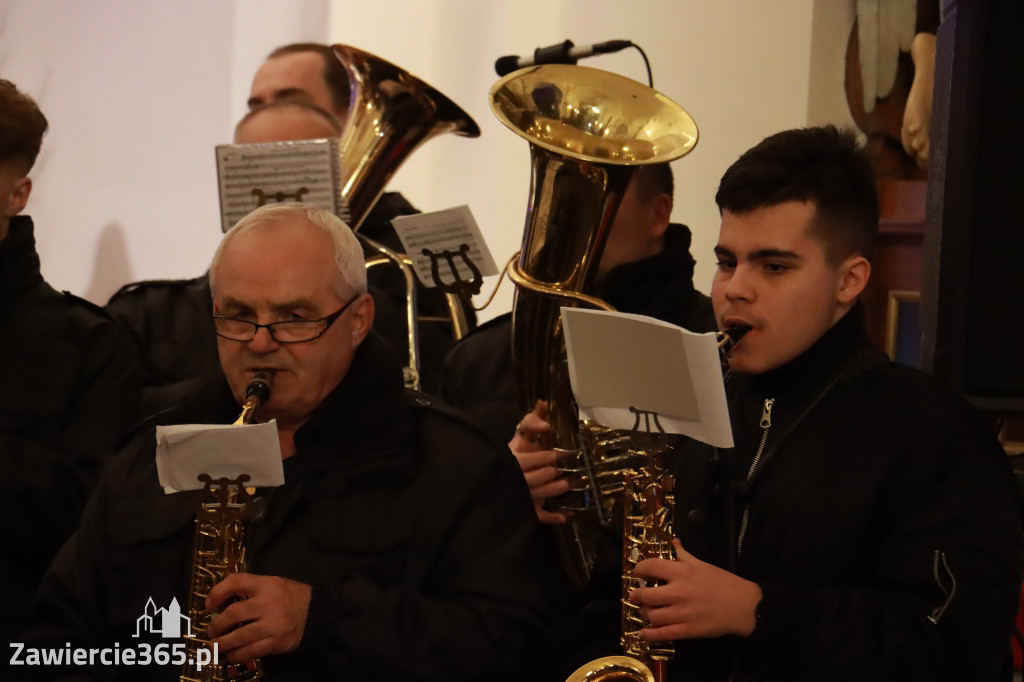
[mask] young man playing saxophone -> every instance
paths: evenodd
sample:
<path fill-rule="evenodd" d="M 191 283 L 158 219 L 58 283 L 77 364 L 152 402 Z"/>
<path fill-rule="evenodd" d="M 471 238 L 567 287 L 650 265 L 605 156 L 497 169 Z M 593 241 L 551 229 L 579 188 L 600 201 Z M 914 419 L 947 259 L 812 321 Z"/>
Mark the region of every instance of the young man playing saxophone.
<path fill-rule="evenodd" d="M 552 593 L 542 575 L 549 562 L 516 461 L 423 394 L 404 390 L 397 352 L 370 330 L 374 312 L 359 242 L 336 216 L 299 204 L 274 204 L 257 209 L 226 234 L 210 269 L 221 376 L 191 401 L 162 418 L 175 423 L 231 423 L 245 398 L 246 387 L 258 371 L 274 376 L 269 398 L 256 410 L 257 422 L 276 418 L 286 484 L 262 493 L 267 501 L 264 517 L 250 524 L 247 545 L 251 573 L 230 575 L 211 590 L 206 608 L 221 611 L 209 625 L 221 656 L 237 662 L 261 657 L 268 679 L 436 680 L 523 679 L 544 670 L 553 635 Z M 47 641 L 130 646 L 136 621 L 147 602 L 187 604 L 195 494 L 163 495 L 153 459 L 154 431 L 144 430 L 114 461 L 83 518 L 82 525 L 51 567 L 37 601 L 37 633 Z M 145 679 L 176 679 L 180 668 L 152 666 Z M 127 666 L 120 671 L 94 670 L 102 677 L 139 679 L 139 671 Z"/>
<path fill-rule="evenodd" d="M 827 126 L 774 134 L 743 155 L 724 175 L 716 199 L 723 214 L 711 295 L 719 327 L 750 327 L 729 356 L 726 388 L 736 447 L 721 450 L 690 440 L 674 458 L 676 560 L 650 559 L 637 565 L 633 575 L 662 583 L 630 592 L 649 625 L 639 634 L 651 641 L 675 640 L 675 658 L 668 667 L 671 680 L 1010 680 L 1009 644 L 1020 583 L 1020 527 L 1010 470 L 998 442 L 967 403 L 917 370 L 893 363 L 868 344 L 858 299 L 870 275 L 878 221 L 878 204 L 869 162 L 851 134 Z M 588 612 L 607 614 L 609 631 L 618 626 L 616 568 L 608 584 L 593 586 L 601 595 Z M 621 545 L 611 550 L 611 564 L 621 566 Z M 582 638 L 592 645 L 598 636 L 592 630 Z M 600 654 L 616 653 L 611 643 Z"/>

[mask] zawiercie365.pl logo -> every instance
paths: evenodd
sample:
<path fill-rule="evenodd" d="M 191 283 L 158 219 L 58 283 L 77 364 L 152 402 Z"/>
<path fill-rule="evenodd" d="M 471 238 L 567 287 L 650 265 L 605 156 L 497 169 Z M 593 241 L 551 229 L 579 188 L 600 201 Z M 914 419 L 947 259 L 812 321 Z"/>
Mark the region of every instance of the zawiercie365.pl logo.
<path fill-rule="evenodd" d="M 11 666 L 131 666 L 170 665 L 181 666 L 188 662 L 200 672 L 205 666 L 219 664 L 219 652 L 216 644 L 211 648 L 203 647 L 195 650 L 195 660 L 189 661 L 185 642 L 164 642 L 154 645 L 143 641 L 124 646 L 117 642 L 112 647 L 95 648 L 72 647 L 70 643 L 61 648 L 26 648 L 24 643 L 10 643 L 13 652 L 10 661 Z M 173 599 L 167 608 L 157 608 L 151 597 L 145 605 L 143 615 L 136 620 L 136 631 L 132 638 L 138 638 L 144 633 L 159 635 L 165 639 L 177 639 L 194 636 L 190 618 L 182 613 L 177 600 Z"/>

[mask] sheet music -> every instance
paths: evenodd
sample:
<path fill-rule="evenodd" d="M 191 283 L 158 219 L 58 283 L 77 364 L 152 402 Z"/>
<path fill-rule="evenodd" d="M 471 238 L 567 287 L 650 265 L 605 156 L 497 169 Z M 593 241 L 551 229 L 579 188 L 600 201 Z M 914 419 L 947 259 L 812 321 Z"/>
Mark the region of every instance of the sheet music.
<path fill-rule="evenodd" d="M 561 312 L 569 363 L 570 379 L 582 419 L 591 419 L 611 428 L 632 429 L 635 418 L 629 407 L 656 413 L 666 432 L 683 434 L 718 447 L 733 447 L 733 441 L 715 333 L 697 334 L 654 318 L 624 313 L 563 307 Z"/>
<path fill-rule="evenodd" d="M 399 216 L 392 220 L 392 224 L 413 264 L 417 277 L 426 288 L 435 286 L 431 272 L 431 258 L 421 253 L 425 247 L 437 254 L 444 250 L 458 252 L 462 243 L 468 246 L 467 256 L 480 271 L 482 276 L 496 275 L 499 271 L 468 206 L 464 205 L 435 212 L 404 216 Z M 473 274 L 468 265 L 456 255 L 452 260 L 462 281 L 473 280 Z M 454 279 L 447 261 L 442 258 L 439 264 L 439 276 L 442 282 L 449 283 Z"/>
<path fill-rule="evenodd" d="M 222 228 L 225 232 L 244 216 L 264 204 L 297 201 L 317 206 L 345 218 L 341 211 L 337 172 L 337 139 L 326 139 L 250 144 L 227 144 L 216 146 L 222 222 Z"/>

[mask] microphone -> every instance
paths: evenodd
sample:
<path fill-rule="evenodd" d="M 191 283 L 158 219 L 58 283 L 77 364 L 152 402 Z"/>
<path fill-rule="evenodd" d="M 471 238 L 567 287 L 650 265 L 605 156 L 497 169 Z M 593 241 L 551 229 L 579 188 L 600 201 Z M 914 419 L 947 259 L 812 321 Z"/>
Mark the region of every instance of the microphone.
<path fill-rule="evenodd" d="M 597 54 L 605 54 L 619 51 L 633 45 L 632 41 L 624 40 L 613 40 L 587 45 L 575 46 L 571 39 L 558 44 L 536 49 L 532 56 L 522 57 L 511 55 L 498 58 L 495 63 L 495 69 L 498 76 L 504 76 L 516 70 L 539 64 L 576 64 L 577 60 Z"/>

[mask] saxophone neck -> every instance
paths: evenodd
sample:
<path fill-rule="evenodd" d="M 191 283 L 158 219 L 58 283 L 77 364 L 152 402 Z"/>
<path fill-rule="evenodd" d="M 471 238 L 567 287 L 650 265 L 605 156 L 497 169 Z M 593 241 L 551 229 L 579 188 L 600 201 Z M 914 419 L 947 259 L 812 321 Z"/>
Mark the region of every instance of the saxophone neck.
<path fill-rule="evenodd" d="M 269 397 L 273 381 L 273 372 L 269 370 L 261 370 L 256 372 L 246 387 L 246 396 L 242 411 L 234 425 L 241 425 L 250 424 L 254 421 L 256 411 Z"/>
<path fill-rule="evenodd" d="M 741 324 L 732 326 L 726 330 L 716 332 L 717 343 L 720 354 L 723 360 L 727 358 L 735 346 L 751 329 L 751 326 Z"/>
<path fill-rule="evenodd" d="M 245 425 L 253 423 L 255 419 L 255 414 L 256 410 L 259 405 L 258 401 L 247 400 L 243 407 L 242 411 L 239 416 L 233 424 L 234 425 Z"/>

